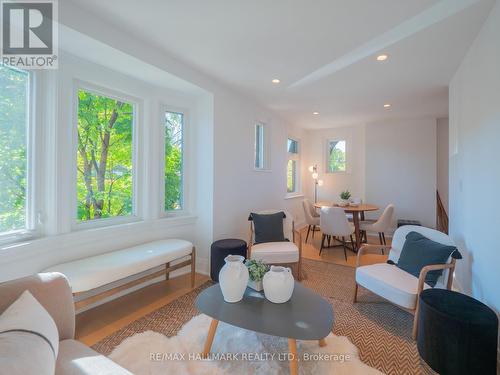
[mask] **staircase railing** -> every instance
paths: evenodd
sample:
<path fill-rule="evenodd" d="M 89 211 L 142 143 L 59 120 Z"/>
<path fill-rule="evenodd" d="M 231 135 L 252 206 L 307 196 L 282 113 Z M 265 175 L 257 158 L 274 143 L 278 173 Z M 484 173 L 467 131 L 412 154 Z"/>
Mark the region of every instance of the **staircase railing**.
<path fill-rule="evenodd" d="M 442 202 L 440 195 L 438 191 L 436 191 L 437 202 L 436 219 L 436 224 L 437 230 L 438 230 L 447 234 L 448 234 L 449 222 L 448 214 L 447 213 Z"/>

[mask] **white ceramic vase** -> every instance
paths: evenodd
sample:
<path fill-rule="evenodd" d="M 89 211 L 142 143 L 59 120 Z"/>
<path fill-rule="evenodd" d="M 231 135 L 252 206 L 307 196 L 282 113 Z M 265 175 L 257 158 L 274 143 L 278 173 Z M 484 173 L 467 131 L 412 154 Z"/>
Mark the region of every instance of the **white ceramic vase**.
<path fill-rule="evenodd" d="M 285 303 L 291 298 L 294 288 L 294 279 L 290 268 L 279 266 L 271 266 L 270 270 L 264 275 L 263 284 L 265 298 L 274 303 Z"/>
<path fill-rule="evenodd" d="M 247 267 L 243 263 L 245 259 L 242 255 L 228 255 L 225 259 L 225 264 L 219 272 L 219 283 L 225 301 L 231 303 L 239 302 L 242 299 L 248 283 L 249 275 Z"/>

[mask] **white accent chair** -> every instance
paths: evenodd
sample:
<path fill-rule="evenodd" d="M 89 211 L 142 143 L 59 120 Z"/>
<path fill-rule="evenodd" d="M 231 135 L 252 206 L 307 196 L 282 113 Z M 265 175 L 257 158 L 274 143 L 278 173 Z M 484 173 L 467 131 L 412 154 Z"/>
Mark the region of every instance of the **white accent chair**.
<path fill-rule="evenodd" d="M 418 315 L 418 296 L 424 289 L 431 288 L 425 281 L 428 272 L 436 270 L 443 270 L 442 275 L 438 278 L 435 288 L 451 289 L 456 260 L 450 256 L 446 264 L 429 265 L 422 268 L 418 278 L 394 265 L 386 263 L 379 263 L 367 265 L 362 265 L 362 257 L 368 250 L 378 250 L 382 247 L 390 250 L 388 259 L 397 264 L 408 233 L 412 231 L 419 233 L 433 241 L 446 245 L 455 246 L 453 242 L 449 236 L 436 230 L 424 227 L 407 225 L 400 227 L 395 231 L 392 242 L 392 246 L 368 244 L 363 244 L 358 252 L 355 279 L 355 285 L 354 302 L 357 303 L 357 293 L 359 285 L 382 297 L 390 302 L 415 315 L 413 326 L 413 338 L 416 338 Z"/>
<path fill-rule="evenodd" d="M 345 259 L 347 262 L 347 247 L 345 237 L 350 237 L 351 245 L 353 244 L 353 240 L 352 235 L 355 230 L 354 226 L 348 220 L 343 209 L 339 207 L 322 207 L 320 213 L 320 226 L 322 233 L 322 237 L 319 256 L 325 246 L 325 240 L 328 240 L 328 245 L 330 245 L 331 237 L 336 238 L 340 238 L 344 251 Z"/>
<path fill-rule="evenodd" d="M 365 220 L 360 222 L 360 229 L 365 237 L 367 237 L 367 232 L 371 232 L 378 233 L 379 239 L 381 245 L 386 245 L 385 232 L 387 232 L 390 228 L 393 220 L 395 208 L 393 204 L 389 204 L 384 210 L 381 216 L 376 221 L 372 220 Z M 384 254 L 384 251 L 382 247 L 382 254 Z"/>
<path fill-rule="evenodd" d="M 289 240 L 284 242 L 271 242 L 254 244 L 255 239 L 253 221 L 250 221 L 250 229 L 248 251 L 248 258 L 259 260 L 267 264 L 296 264 L 297 279 L 301 281 L 302 253 L 302 241 L 300 232 L 295 230 L 293 216 L 285 210 L 265 210 L 255 213 L 262 214 L 274 214 L 280 212 L 284 212 L 285 216 L 283 220 L 283 232 L 285 238 Z"/>
<path fill-rule="evenodd" d="M 306 224 L 308 225 L 308 228 L 306 237 L 305 242 L 307 243 L 308 238 L 311 230 L 312 228 L 312 238 L 314 238 L 314 234 L 316 230 L 316 226 L 320 226 L 320 215 L 316 213 L 314 207 L 309 200 L 305 199 L 302 203 L 304 211 Z"/>

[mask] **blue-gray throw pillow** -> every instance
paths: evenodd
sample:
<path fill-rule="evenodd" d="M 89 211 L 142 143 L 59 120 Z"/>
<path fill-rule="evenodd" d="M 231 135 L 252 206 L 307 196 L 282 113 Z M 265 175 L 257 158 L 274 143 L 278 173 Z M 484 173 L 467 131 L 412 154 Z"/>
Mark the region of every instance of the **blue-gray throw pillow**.
<path fill-rule="evenodd" d="M 421 269 L 427 265 L 440 264 L 445 264 L 451 254 L 455 258 L 462 258 L 456 247 L 442 244 L 431 240 L 419 233 L 413 231 L 408 233 L 398 262 L 397 267 L 419 278 Z M 442 270 L 435 270 L 427 273 L 425 281 L 428 285 L 434 287 L 438 279 L 442 274 Z"/>
<path fill-rule="evenodd" d="M 250 220 L 252 220 L 254 225 L 255 243 L 279 242 L 286 241 L 283 230 L 283 219 L 286 217 L 283 211 L 271 214 L 264 214 L 250 213 Z"/>

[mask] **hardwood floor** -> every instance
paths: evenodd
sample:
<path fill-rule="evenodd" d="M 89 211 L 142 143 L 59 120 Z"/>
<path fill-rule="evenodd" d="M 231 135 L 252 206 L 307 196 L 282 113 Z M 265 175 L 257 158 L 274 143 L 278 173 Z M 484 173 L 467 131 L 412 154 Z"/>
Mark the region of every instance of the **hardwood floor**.
<path fill-rule="evenodd" d="M 355 267 L 356 264 L 357 254 L 349 250 L 347 252 L 347 262 L 345 261 L 343 249 L 340 245 L 340 247 L 324 248 L 320 257 L 319 253 L 321 238 L 321 231 L 316 231 L 312 239 L 312 231 L 309 237 L 308 242 L 303 244 L 302 253 L 303 257 L 309 259 L 350 266 Z M 387 259 L 387 254 L 384 255 L 380 254 L 368 254 L 366 257 L 366 261 L 370 263 L 375 262 L 385 262 Z M 379 244 L 379 239 L 375 236 L 368 236 L 368 243 L 373 244 Z M 303 241 L 305 241 L 307 231 L 307 227 L 301 231 Z M 391 245 L 391 238 L 387 237 L 387 244 Z"/>
<path fill-rule="evenodd" d="M 96 343 L 105 337 L 141 317 L 153 311 L 183 295 L 190 291 L 190 275 L 186 274 L 181 276 L 154 284 L 82 313 L 76 315 L 76 339 L 90 346 Z M 317 231 L 313 240 L 310 235 L 308 243 L 303 243 L 303 257 L 310 259 L 345 265 L 354 267 L 356 263 L 356 254 L 348 250 L 348 261 L 345 261 L 342 247 L 324 249 L 320 257 L 319 252 L 321 232 Z M 386 261 L 387 255 L 369 254 L 369 262 Z M 207 275 L 196 274 L 196 287 L 209 280 Z M 378 243 L 378 237 L 368 237 L 369 243 Z M 302 233 L 302 237 L 305 241 L 307 229 Z"/>
<path fill-rule="evenodd" d="M 153 311 L 187 293 L 191 290 L 190 285 L 190 274 L 186 274 L 181 276 L 157 283 L 121 297 L 97 307 L 81 313 L 76 316 L 76 339 L 90 346 L 96 343 L 116 330 L 120 329 L 139 318 Z M 207 275 L 196 274 L 196 280 L 195 287 L 199 286 L 209 279 Z"/>

